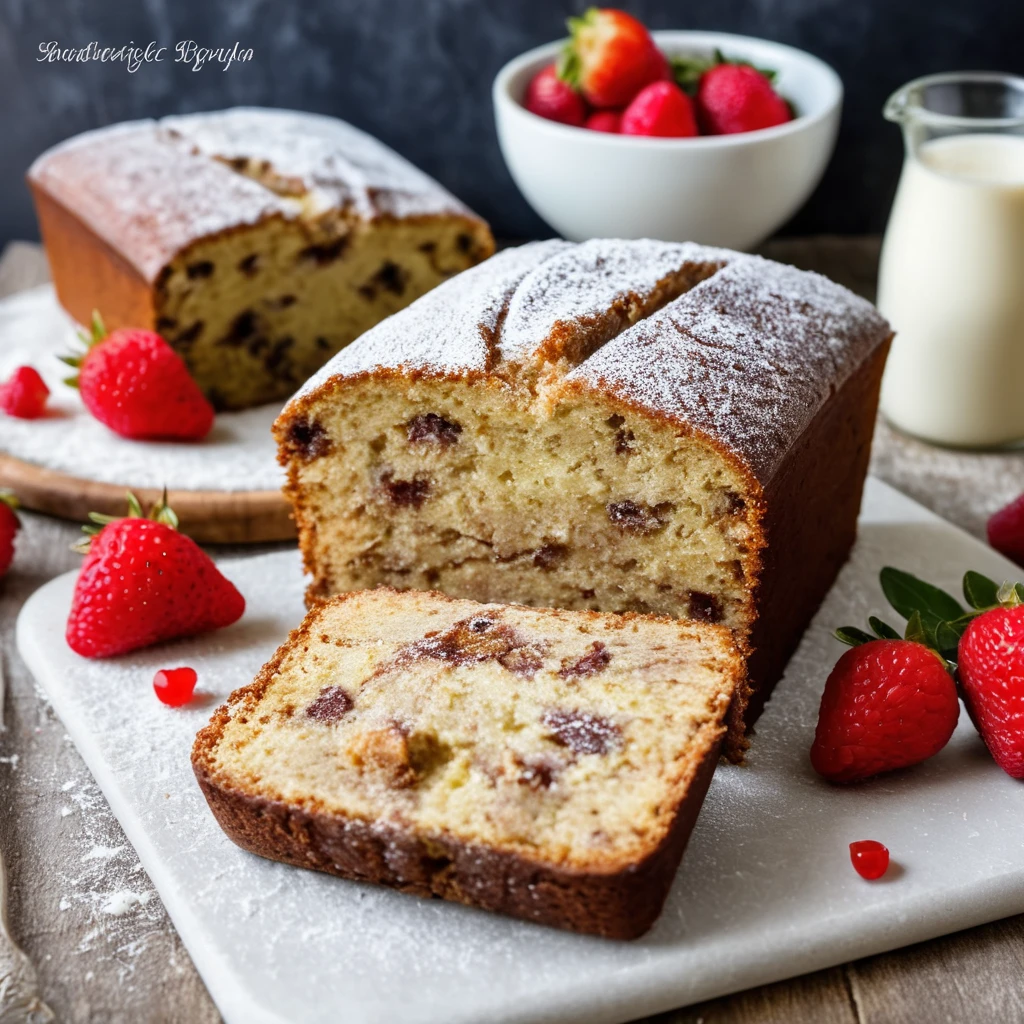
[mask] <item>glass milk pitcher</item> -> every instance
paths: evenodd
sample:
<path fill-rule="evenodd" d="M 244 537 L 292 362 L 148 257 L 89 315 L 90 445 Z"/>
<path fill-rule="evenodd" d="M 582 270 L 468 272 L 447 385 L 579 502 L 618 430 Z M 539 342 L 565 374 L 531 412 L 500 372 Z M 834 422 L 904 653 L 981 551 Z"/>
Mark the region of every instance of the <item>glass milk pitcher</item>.
<path fill-rule="evenodd" d="M 981 72 L 934 75 L 911 82 L 889 98 L 883 114 L 903 127 L 906 150 L 905 162 L 883 244 L 877 304 L 897 332 L 882 383 L 881 410 L 893 424 L 911 434 L 941 444 L 964 447 L 991 447 L 1024 440 L 1024 78 Z"/>

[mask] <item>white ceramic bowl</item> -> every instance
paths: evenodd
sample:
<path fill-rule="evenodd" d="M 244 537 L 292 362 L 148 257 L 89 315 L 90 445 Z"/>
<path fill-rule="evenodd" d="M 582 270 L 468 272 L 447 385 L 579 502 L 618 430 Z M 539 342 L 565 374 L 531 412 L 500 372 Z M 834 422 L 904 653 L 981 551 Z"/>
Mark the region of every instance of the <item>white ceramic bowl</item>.
<path fill-rule="evenodd" d="M 778 43 L 726 33 L 663 31 L 652 34 L 666 55 L 709 54 L 717 47 L 726 55 L 778 71 L 777 90 L 794 104 L 799 116 L 787 124 L 748 133 L 680 139 L 621 136 L 566 126 L 529 113 L 521 103 L 528 82 L 539 69 L 557 58 L 561 41 L 538 47 L 510 61 L 495 78 L 493 96 L 499 142 L 513 179 L 533 208 L 562 236 L 577 241 L 593 237 L 648 237 L 677 241 L 687 240 L 745 250 L 761 242 L 799 209 L 819 182 L 833 150 L 840 117 L 843 91 L 839 76 L 822 61 L 802 51 Z"/>

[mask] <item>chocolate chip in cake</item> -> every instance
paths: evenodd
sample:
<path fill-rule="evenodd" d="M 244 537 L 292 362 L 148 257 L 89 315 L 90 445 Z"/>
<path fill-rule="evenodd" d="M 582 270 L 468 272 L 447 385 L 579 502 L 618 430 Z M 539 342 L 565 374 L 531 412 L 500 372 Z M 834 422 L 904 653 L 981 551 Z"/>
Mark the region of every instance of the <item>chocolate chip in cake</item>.
<path fill-rule="evenodd" d="M 448 448 L 458 443 L 463 427 L 458 423 L 447 419 L 433 412 L 415 416 L 406 425 L 407 440 L 411 443 L 424 443 L 435 444 L 442 448 Z"/>
<path fill-rule="evenodd" d="M 535 551 L 532 560 L 534 566 L 544 571 L 551 571 L 563 562 L 569 554 L 569 549 L 566 545 L 554 543 L 545 545 Z"/>
<path fill-rule="evenodd" d="M 177 320 L 174 318 L 166 316 L 159 316 L 156 321 L 156 329 L 158 333 L 165 334 L 177 326 Z"/>
<path fill-rule="evenodd" d="M 456 244 L 459 250 L 464 253 L 469 253 L 474 249 L 475 245 L 473 236 L 467 233 L 458 233 L 456 240 Z"/>
<path fill-rule="evenodd" d="M 290 454 L 296 455 L 307 461 L 320 457 L 328 453 L 331 448 L 331 441 L 326 431 L 318 421 L 297 420 L 292 423 L 288 431 L 286 445 Z"/>
<path fill-rule="evenodd" d="M 331 349 L 331 344 L 327 338 L 322 336 L 317 336 L 315 339 L 315 344 L 317 348 L 326 351 Z"/>
<path fill-rule="evenodd" d="M 590 600 L 594 598 L 596 593 L 594 589 L 590 588 L 586 588 L 581 590 L 581 597 L 585 600 Z"/>
<path fill-rule="evenodd" d="M 688 614 L 691 619 L 713 623 L 722 622 L 723 612 L 719 599 L 713 595 L 700 591 L 691 590 L 688 594 Z"/>
<path fill-rule="evenodd" d="M 246 310 L 236 316 L 227 334 L 220 340 L 220 344 L 235 346 L 240 346 L 255 333 L 257 326 L 257 317 L 254 311 Z"/>
<path fill-rule="evenodd" d="M 427 254 L 431 254 L 435 252 L 437 247 L 437 243 L 433 241 L 429 241 L 420 244 L 418 247 L 419 250 Z"/>
<path fill-rule="evenodd" d="M 375 299 L 381 290 L 387 291 L 399 297 L 403 296 L 410 274 L 393 261 L 387 260 L 367 282 L 358 288 L 359 294 L 371 301 Z"/>
<path fill-rule="evenodd" d="M 587 653 L 575 659 L 569 658 L 563 659 L 559 674 L 562 678 L 571 679 L 588 677 L 602 671 L 610 663 L 612 656 L 603 643 L 599 641 L 595 641 Z"/>
<path fill-rule="evenodd" d="M 542 716 L 542 723 L 551 731 L 551 738 L 558 744 L 569 748 L 578 754 L 594 754 L 605 755 L 612 749 L 621 745 L 622 736 L 620 727 L 603 716 L 577 710 L 551 709 Z"/>
<path fill-rule="evenodd" d="M 203 260 L 186 266 L 186 273 L 189 280 L 205 279 L 211 276 L 214 271 L 214 262 L 207 260 Z"/>
<path fill-rule="evenodd" d="M 287 369 L 282 365 L 288 352 L 294 345 L 294 339 L 290 336 L 285 336 L 272 345 L 264 360 L 264 365 L 268 371 L 280 378 L 286 378 L 290 376 L 290 372 L 280 372 Z"/>
<path fill-rule="evenodd" d="M 397 652 L 395 656 L 376 670 L 375 675 L 398 668 L 417 660 L 432 659 L 455 665 L 466 665 L 495 660 L 512 673 L 531 678 L 543 665 L 543 651 L 513 628 L 487 616 L 476 616 L 469 619 L 460 620 L 444 631 L 429 634 L 422 639 L 407 645 Z"/>
<path fill-rule="evenodd" d="M 330 724 L 338 721 L 354 708 L 354 702 L 350 695 L 343 689 L 337 686 L 327 686 L 322 689 L 318 697 L 307 707 L 305 712 L 306 716 L 326 724 Z"/>
<path fill-rule="evenodd" d="M 431 488 L 430 479 L 418 474 L 410 480 L 395 479 L 392 470 L 386 470 L 379 477 L 379 488 L 393 505 L 417 509 L 421 507 L 429 495 Z"/>
<path fill-rule="evenodd" d="M 628 455 L 634 452 L 635 435 L 631 429 L 619 429 L 616 435 L 615 448 L 616 454 L 624 455 Z"/>
<path fill-rule="evenodd" d="M 516 763 L 520 768 L 520 772 L 516 781 L 534 791 L 550 788 L 562 766 L 552 760 L 540 758 L 522 758 L 516 757 Z"/>
<path fill-rule="evenodd" d="M 346 236 L 327 243 L 314 244 L 306 247 L 299 252 L 298 259 L 313 262 L 318 266 L 328 265 L 341 257 L 349 244 L 349 240 Z"/>
<path fill-rule="evenodd" d="M 254 277 L 259 269 L 259 258 L 258 254 L 250 254 L 242 259 L 238 264 L 238 270 L 244 275 L 248 277 Z"/>
<path fill-rule="evenodd" d="M 724 492 L 726 507 L 726 513 L 732 515 L 737 515 L 745 511 L 746 507 L 746 501 L 742 496 L 731 490 L 727 490 Z"/>
<path fill-rule="evenodd" d="M 628 500 L 608 504 L 606 508 L 609 519 L 624 531 L 644 535 L 658 531 L 666 525 L 669 516 L 674 507 L 671 503 L 666 502 L 653 506 Z"/>
<path fill-rule="evenodd" d="M 296 296 L 292 294 L 287 294 L 274 298 L 266 299 L 265 304 L 268 308 L 275 309 L 282 309 L 287 308 L 294 304 L 297 300 Z"/>
<path fill-rule="evenodd" d="M 204 328 L 204 321 L 198 320 L 177 334 L 173 340 L 174 344 L 179 345 L 187 345 L 192 343 L 198 339 Z"/>

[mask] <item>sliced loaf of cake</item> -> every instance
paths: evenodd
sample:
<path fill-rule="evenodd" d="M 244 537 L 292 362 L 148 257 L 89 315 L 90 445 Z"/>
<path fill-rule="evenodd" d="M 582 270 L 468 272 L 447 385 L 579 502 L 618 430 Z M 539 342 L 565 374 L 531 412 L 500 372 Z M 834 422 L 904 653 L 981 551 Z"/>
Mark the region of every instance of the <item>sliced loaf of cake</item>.
<path fill-rule="evenodd" d="M 217 820 L 234 841 L 258 855 L 359 880 L 382 883 L 417 895 L 442 897 L 537 922 L 617 938 L 633 938 L 648 929 L 660 912 L 717 760 L 727 709 L 743 678 L 743 662 L 728 629 L 647 617 L 484 605 L 430 593 L 381 589 L 340 596 L 317 606 L 249 686 L 236 691 L 197 738 L 192 755 L 196 775 Z"/>
<path fill-rule="evenodd" d="M 435 182 L 378 141 L 338 119 L 284 110 L 238 108 L 229 110 L 120 124 L 74 137 L 40 156 L 28 173 L 59 301 L 82 324 L 98 309 L 109 328 L 128 326 L 156 329 L 182 355 L 194 377 L 218 408 L 239 408 L 284 397 L 350 340 L 448 277 L 490 255 L 494 245 L 487 225 Z"/>
<path fill-rule="evenodd" d="M 566 608 L 654 613 L 721 623 L 732 628 L 751 654 L 747 725 L 753 721 L 852 545 L 890 329 L 870 304 L 818 275 L 746 255 L 692 245 L 645 241 L 595 240 L 578 245 L 553 240 L 505 251 L 385 321 L 324 367 L 288 405 L 275 426 L 314 600 L 361 586 L 435 588 L 455 596 Z M 729 755 L 741 755 L 745 696 L 737 704 Z"/>

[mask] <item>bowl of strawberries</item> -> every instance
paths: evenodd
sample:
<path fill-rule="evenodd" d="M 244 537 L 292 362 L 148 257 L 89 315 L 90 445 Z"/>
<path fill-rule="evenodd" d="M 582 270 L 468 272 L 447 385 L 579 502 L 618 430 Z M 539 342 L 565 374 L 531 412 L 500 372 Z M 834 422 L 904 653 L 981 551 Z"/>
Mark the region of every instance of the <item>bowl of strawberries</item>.
<path fill-rule="evenodd" d="M 569 19 L 570 39 L 538 47 L 512 60 L 496 75 L 493 96 L 499 142 L 511 175 L 529 203 L 562 236 L 577 241 L 593 237 L 648 237 L 749 250 L 771 234 L 798 210 L 819 182 L 834 148 L 843 97 L 842 83 L 834 70 L 813 55 L 779 43 L 724 33 L 689 31 L 650 31 L 622 10 L 590 8 L 582 17 Z"/>

